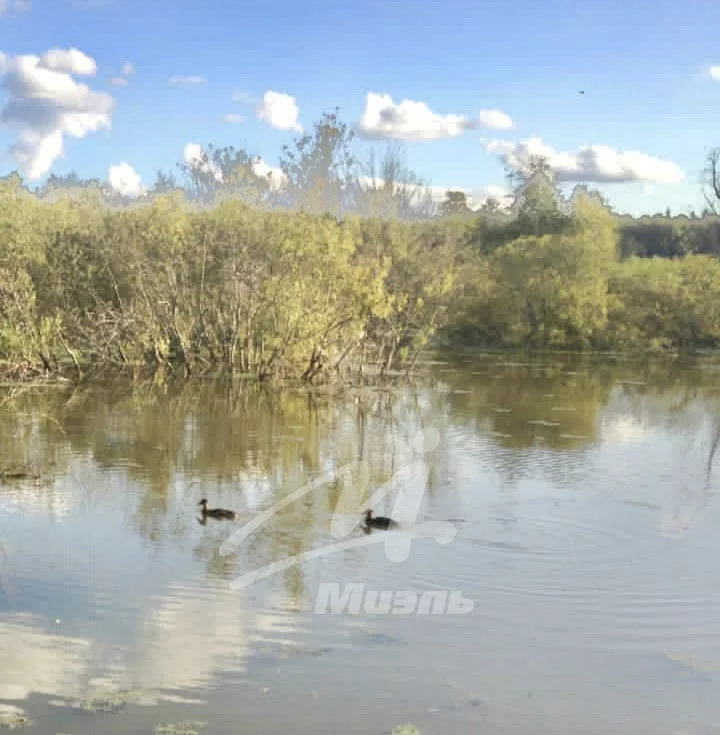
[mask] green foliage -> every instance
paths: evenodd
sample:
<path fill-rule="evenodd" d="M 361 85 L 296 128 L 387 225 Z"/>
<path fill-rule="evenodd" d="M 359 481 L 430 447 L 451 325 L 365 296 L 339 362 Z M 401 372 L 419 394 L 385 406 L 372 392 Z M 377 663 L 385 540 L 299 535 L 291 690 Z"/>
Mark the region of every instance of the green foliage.
<path fill-rule="evenodd" d="M 187 183 L 187 190 L 191 199 L 208 204 L 214 203 L 220 197 L 231 197 L 253 204 L 260 204 L 267 198 L 270 187 L 270 180 L 256 174 L 253 165 L 255 158 L 245 151 L 231 146 L 219 148 L 209 145 L 207 150 L 203 150 L 198 159 L 177 164 Z M 160 172 L 154 188 L 158 194 L 174 190 L 174 179 Z"/>
<path fill-rule="evenodd" d="M 210 148 L 200 165 L 187 170 L 191 197 L 163 174 L 149 197 L 135 206 L 111 208 L 96 181 L 80 187 L 71 176 L 64 186 L 50 186 L 39 196 L 30 193 L 16 174 L 0 180 L 0 370 L 17 377 L 68 370 L 81 374 L 103 368 L 199 374 L 218 370 L 310 381 L 408 368 L 431 341 L 544 348 L 661 349 L 686 350 L 720 347 L 720 262 L 716 256 L 720 218 L 632 221 L 614 216 L 597 196 L 580 188 L 564 203 L 541 164 L 517 181 L 515 216 L 488 207 L 472 216 L 423 217 L 422 182 L 405 169 L 397 151 L 390 151 L 382 164 L 383 186 L 358 190 L 349 185 L 352 162 L 348 146 L 352 134 L 331 114 L 284 153 L 283 166 L 291 194 L 311 197 L 290 202 L 306 211 L 273 210 L 255 205 L 268 203 L 271 189 L 253 173 L 253 161 L 242 150 Z M 642 256 L 654 249 L 671 258 L 627 257 L 631 238 Z M 462 208 L 462 197 L 447 196 L 445 214 Z M 364 207 L 377 216 L 336 215 Z"/>
<path fill-rule="evenodd" d="M 653 349 L 688 349 L 694 347 L 717 347 L 720 342 L 720 264 L 717 259 L 701 255 L 690 255 L 682 259 L 633 258 L 623 263 L 610 280 L 609 334 L 614 338 L 612 344 L 622 348 L 632 348 L 638 345 L 646 345 Z"/>
<path fill-rule="evenodd" d="M 445 192 L 445 197 L 439 208 L 439 215 L 445 217 L 463 215 L 470 215 L 472 211 L 467 203 L 467 198 L 465 192 L 449 190 Z"/>

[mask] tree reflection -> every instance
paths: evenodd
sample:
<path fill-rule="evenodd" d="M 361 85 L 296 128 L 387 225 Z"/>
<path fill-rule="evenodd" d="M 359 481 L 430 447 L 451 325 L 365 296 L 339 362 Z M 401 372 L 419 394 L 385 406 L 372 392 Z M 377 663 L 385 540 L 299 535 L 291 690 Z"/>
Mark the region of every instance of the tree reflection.
<path fill-rule="evenodd" d="M 205 495 L 250 517 L 331 469 L 362 460 L 368 468 L 368 478 L 356 477 L 350 495 L 361 507 L 365 489 L 377 489 L 413 458 L 412 437 L 429 426 L 455 440 L 425 458 L 430 464 L 427 497 L 458 491 L 447 480 L 458 460 L 458 447 L 468 445 L 469 456 L 484 456 L 508 488 L 540 469 L 559 486 L 577 479 L 583 453 L 629 425 L 668 425 L 693 430 L 705 421 L 719 422 L 720 374 L 699 362 L 636 361 L 576 356 L 531 359 L 490 354 L 426 368 L 423 378 L 391 386 L 309 389 L 291 386 L 281 390 L 242 380 L 171 381 L 160 378 L 145 384 L 115 381 L 70 388 L 40 388 L 22 392 L 0 406 L 0 466 L 31 463 L 52 479 L 39 487 L 26 483 L 12 490 L 19 502 L 51 511 L 79 495 L 84 501 L 104 502 L 126 491 L 133 510 L 126 515 L 135 531 L 149 543 L 181 542 L 198 530 L 193 513 L 198 498 Z M 345 489 L 337 479 L 279 512 L 232 556 L 222 558 L 216 550 L 231 531 L 227 525 L 208 524 L 194 540 L 194 555 L 205 562 L 208 574 L 222 578 L 302 552 L 330 540 L 330 518 Z M 116 477 L 118 482 L 107 483 L 94 479 L 83 488 L 51 480 L 81 472 L 87 477 L 91 465 L 97 478 Z M 302 569 L 285 574 L 288 593 L 295 599 L 302 597 L 304 582 Z"/>

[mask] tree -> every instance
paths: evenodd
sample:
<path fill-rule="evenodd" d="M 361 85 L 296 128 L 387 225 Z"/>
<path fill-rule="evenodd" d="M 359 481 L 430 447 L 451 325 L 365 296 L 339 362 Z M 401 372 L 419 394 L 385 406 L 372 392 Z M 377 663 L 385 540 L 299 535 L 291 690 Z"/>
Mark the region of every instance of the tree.
<path fill-rule="evenodd" d="M 435 208 L 430 191 L 423 179 L 406 166 L 403 148 L 398 144 L 389 144 L 379 167 L 372 150 L 368 162 L 364 167 L 366 175 L 363 179 L 356 179 L 353 186 L 353 209 L 357 214 L 385 219 L 392 218 L 407 220 L 429 218 L 435 214 Z"/>
<path fill-rule="evenodd" d="M 562 196 L 555 183 L 548 160 L 540 156 L 531 156 L 523 169 L 507 167 L 507 179 L 513 190 L 514 197 L 513 208 L 516 213 L 516 221 L 520 234 L 531 234 L 536 236 L 544 234 L 553 234 L 561 232 L 568 223 L 568 218 L 561 210 Z"/>
<path fill-rule="evenodd" d="M 312 133 L 307 133 L 295 139 L 292 145 L 283 145 L 280 167 L 286 179 L 284 183 L 283 202 L 286 206 L 317 214 L 326 213 L 341 217 L 346 208 L 346 200 L 352 186 L 357 161 L 349 149 L 355 135 L 344 122 L 340 122 L 337 107 L 335 113 L 324 113 L 319 121 L 314 124 Z"/>
<path fill-rule="evenodd" d="M 158 169 L 155 181 L 151 189 L 151 193 L 158 194 L 168 193 L 176 190 L 180 188 L 172 172 L 165 173 L 164 171 Z"/>
<path fill-rule="evenodd" d="M 439 207 L 439 213 L 442 217 L 461 215 L 467 215 L 473 213 L 467 203 L 467 198 L 465 193 L 461 191 L 448 190 L 445 194 L 445 198 Z"/>
<path fill-rule="evenodd" d="M 720 147 L 715 147 L 709 151 L 706 157 L 706 166 L 704 171 L 705 181 L 704 179 L 703 193 L 708 209 L 711 213 L 720 214 Z"/>
<path fill-rule="evenodd" d="M 587 347 L 597 341 L 605 326 L 608 308 L 607 292 L 609 275 L 617 258 L 617 239 L 616 226 L 611 214 L 593 197 L 579 195 L 574 204 L 570 231 L 566 234 L 548 234 L 540 236 L 523 236 L 497 249 L 491 259 L 499 282 L 492 310 L 502 326 L 500 332 L 505 342 L 543 347 Z"/>
<path fill-rule="evenodd" d="M 198 158 L 177 164 L 186 180 L 190 198 L 206 203 L 211 203 L 219 196 L 231 196 L 253 204 L 259 204 L 265 199 L 270 187 L 269 179 L 256 174 L 254 166 L 256 159 L 245 151 L 231 146 L 219 148 L 209 145 L 207 149 L 201 152 Z"/>
<path fill-rule="evenodd" d="M 497 215 L 500 211 L 500 203 L 497 198 L 490 196 L 487 197 L 478 211 L 481 214 L 487 216 L 492 216 Z"/>

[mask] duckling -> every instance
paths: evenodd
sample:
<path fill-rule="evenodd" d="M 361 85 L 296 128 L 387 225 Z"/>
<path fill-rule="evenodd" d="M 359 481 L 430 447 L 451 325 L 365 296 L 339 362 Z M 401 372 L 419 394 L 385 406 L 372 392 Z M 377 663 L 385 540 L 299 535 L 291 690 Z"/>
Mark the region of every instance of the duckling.
<path fill-rule="evenodd" d="M 390 518 L 381 516 L 377 517 L 373 517 L 373 510 L 369 509 L 364 512 L 365 520 L 365 526 L 368 528 L 388 529 L 397 527 L 398 523 Z"/>
<path fill-rule="evenodd" d="M 209 509 L 207 507 L 207 499 L 204 498 L 197 504 L 202 506 L 202 514 L 203 518 L 209 517 L 221 519 L 235 519 L 238 515 L 233 511 L 219 508 Z"/>

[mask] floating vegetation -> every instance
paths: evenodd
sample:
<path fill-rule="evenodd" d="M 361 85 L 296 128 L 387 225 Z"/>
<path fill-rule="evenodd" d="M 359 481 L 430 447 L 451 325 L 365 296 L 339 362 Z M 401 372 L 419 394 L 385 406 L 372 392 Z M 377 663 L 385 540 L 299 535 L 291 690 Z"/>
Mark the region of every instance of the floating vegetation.
<path fill-rule="evenodd" d="M 81 700 L 76 700 L 69 702 L 55 702 L 72 708 L 94 713 L 110 713 L 115 714 L 124 710 L 128 703 L 142 696 L 143 692 L 139 690 L 120 690 L 112 693 L 105 692 L 94 695 Z"/>
<path fill-rule="evenodd" d="M 391 730 L 391 735 L 421 735 L 420 730 L 416 726 L 411 723 L 407 723 L 403 724 L 397 725 Z"/>
<path fill-rule="evenodd" d="M 663 654 L 665 658 L 686 667 L 702 673 L 712 673 L 720 671 L 720 664 L 714 663 L 699 662 L 691 657 L 684 655 L 665 651 Z"/>
<path fill-rule="evenodd" d="M 155 735 L 198 735 L 199 731 L 207 725 L 207 722 L 195 721 L 184 721 L 179 723 L 169 724 L 160 724 L 155 727 Z"/>
<path fill-rule="evenodd" d="M 8 705 L 6 706 L 0 706 L 0 727 L 5 729 L 12 730 L 20 729 L 34 724 L 25 714 L 22 709 Z"/>
<path fill-rule="evenodd" d="M 32 469 L 25 467 L 7 467 L 7 468 L 0 470 L 0 480 L 5 482 L 9 481 L 36 480 L 40 479 L 40 475 Z"/>

